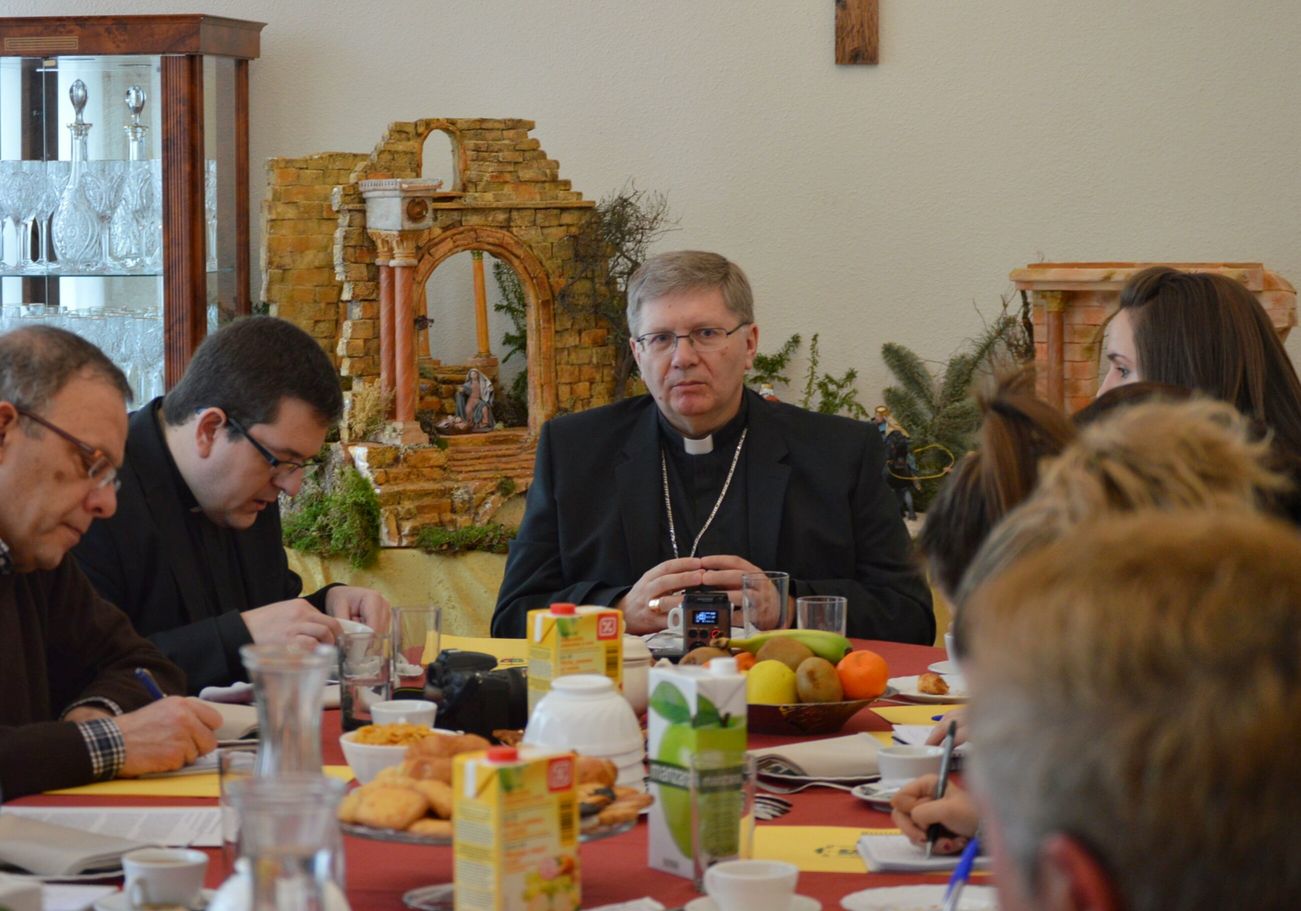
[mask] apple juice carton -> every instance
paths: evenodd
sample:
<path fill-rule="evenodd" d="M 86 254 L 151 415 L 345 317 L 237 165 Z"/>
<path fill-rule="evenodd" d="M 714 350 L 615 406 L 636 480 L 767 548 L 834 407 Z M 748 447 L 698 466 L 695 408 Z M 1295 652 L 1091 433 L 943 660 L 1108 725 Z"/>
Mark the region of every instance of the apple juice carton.
<path fill-rule="evenodd" d="M 690 666 L 651 667 L 649 683 L 648 744 L 650 790 L 655 799 L 649 810 L 649 867 L 685 877 L 694 877 L 693 830 L 690 784 L 694 757 L 723 757 L 724 762 L 712 761 L 710 773 L 725 804 L 740 793 L 740 776 L 746 748 L 746 682 L 732 658 L 717 658 L 704 667 Z M 739 846 L 712 844 L 703 846 L 714 860 L 738 855 Z M 739 831 L 739 815 L 733 831 Z"/>
<path fill-rule="evenodd" d="M 575 754 L 529 748 L 497 747 L 484 751 L 454 756 L 453 777 L 454 875 L 454 911 L 578 911 L 581 899 L 578 844 L 579 812 L 575 791 Z"/>
<path fill-rule="evenodd" d="M 577 674 L 593 674 L 604 675 L 612 679 L 617 687 L 622 687 L 622 640 L 624 624 L 622 611 L 598 606 L 577 606 L 565 603 L 556 603 L 547 608 L 531 610 L 527 616 L 527 636 L 529 644 L 528 683 L 528 709 L 530 714 L 539 700 L 550 690 L 552 680 L 562 676 Z"/>

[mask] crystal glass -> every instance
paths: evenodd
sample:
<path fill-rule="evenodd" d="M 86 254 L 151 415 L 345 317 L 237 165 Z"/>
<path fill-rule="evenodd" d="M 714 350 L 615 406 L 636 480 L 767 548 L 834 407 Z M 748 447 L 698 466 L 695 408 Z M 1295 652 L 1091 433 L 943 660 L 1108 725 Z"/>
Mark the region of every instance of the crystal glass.
<path fill-rule="evenodd" d="M 126 162 L 118 160 L 101 160 L 86 163 L 83 175 L 82 189 L 87 203 L 98 221 L 99 227 L 100 252 L 99 259 L 86 271 L 109 272 L 117 265 L 111 254 L 111 222 L 123 195 L 126 173 Z"/>
<path fill-rule="evenodd" d="M 14 244 L 17 251 L 12 257 L 14 263 L 5 270 L 21 272 L 29 266 L 30 225 L 28 221 L 35 206 L 35 182 L 23 161 L 0 161 L 0 218 L 13 224 Z M 23 227 L 28 228 L 28 243 L 23 243 Z M 0 263 L 6 260 L 0 247 Z M 0 234 L 4 225 L 0 222 Z"/>
<path fill-rule="evenodd" d="M 49 161 L 41 163 L 34 162 L 31 164 L 43 164 L 44 174 L 34 213 L 39 241 L 38 249 L 39 253 L 35 265 L 44 270 L 50 270 L 57 267 L 51 258 L 49 222 L 59 203 L 69 179 L 71 163 L 66 161 Z"/>

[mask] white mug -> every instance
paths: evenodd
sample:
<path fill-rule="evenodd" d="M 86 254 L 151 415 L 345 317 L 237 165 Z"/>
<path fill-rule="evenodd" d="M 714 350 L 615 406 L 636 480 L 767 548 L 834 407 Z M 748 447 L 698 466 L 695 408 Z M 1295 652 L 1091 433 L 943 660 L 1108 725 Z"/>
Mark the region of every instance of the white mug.
<path fill-rule="evenodd" d="M 901 784 L 926 774 L 938 773 L 942 762 L 943 750 L 938 746 L 910 745 L 899 745 L 880 748 L 877 756 L 882 785 Z"/>
<path fill-rule="evenodd" d="M 131 908 L 143 908 L 153 905 L 190 907 L 202 889 L 208 858 L 204 852 L 185 848 L 144 848 L 129 852 L 121 858 L 125 877 L 124 890 Z"/>
<path fill-rule="evenodd" d="M 736 860 L 722 862 L 709 867 L 704 876 L 705 891 L 714 901 L 720 911 L 788 911 L 795 891 L 799 870 L 792 864 L 778 861 L 756 860 Z"/>
<path fill-rule="evenodd" d="M 666 619 L 666 630 L 681 634 L 683 626 L 683 610 L 681 604 L 672 608 L 667 612 Z"/>
<path fill-rule="evenodd" d="M 373 724 L 405 723 L 429 727 L 434 725 L 438 705 L 428 700 L 413 700 L 399 699 L 374 703 L 370 707 Z"/>

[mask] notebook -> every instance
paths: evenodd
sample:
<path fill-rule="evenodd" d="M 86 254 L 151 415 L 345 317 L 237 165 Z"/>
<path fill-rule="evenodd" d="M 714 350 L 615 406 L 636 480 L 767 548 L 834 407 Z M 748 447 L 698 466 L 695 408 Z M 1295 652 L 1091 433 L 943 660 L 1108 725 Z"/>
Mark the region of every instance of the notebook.
<path fill-rule="evenodd" d="M 958 864 L 960 855 L 935 855 L 927 861 L 923 849 L 914 845 L 903 834 L 863 834 L 856 843 L 858 852 L 871 872 L 941 872 L 953 870 Z M 978 856 L 973 864 L 973 869 L 985 869 L 990 861 L 987 856 Z"/>
<path fill-rule="evenodd" d="M 122 854 L 148 845 L 142 842 L 116 836 L 99 834 L 49 823 L 6 812 L 0 814 L 0 862 L 18 870 L 42 876 L 69 876 L 101 871 L 120 871 Z"/>

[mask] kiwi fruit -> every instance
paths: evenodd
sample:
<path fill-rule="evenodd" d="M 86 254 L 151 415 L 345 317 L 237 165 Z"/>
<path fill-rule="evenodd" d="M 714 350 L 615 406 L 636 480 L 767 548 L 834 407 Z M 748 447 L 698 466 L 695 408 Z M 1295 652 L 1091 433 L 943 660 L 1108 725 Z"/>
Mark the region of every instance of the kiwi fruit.
<path fill-rule="evenodd" d="M 761 646 L 756 655 L 757 661 L 772 660 L 777 660 L 787 665 L 792 671 L 796 671 L 803 661 L 813 656 L 812 650 L 804 644 L 794 639 L 785 637 L 775 637 L 770 639 Z"/>
<path fill-rule="evenodd" d="M 843 691 L 835 666 L 822 657 L 810 657 L 801 662 L 796 671 L 796 690 L 800 703 L 821 703 L 842 701 Z"/>
<path fill-rule="evenodd" d="M 731 652 L 726 650 L 709 646 L 702 646 L 694 649 L 682 657 L 679 662 L 680 665 L 704 665 L 714 658 L 731 657 Z"/>

